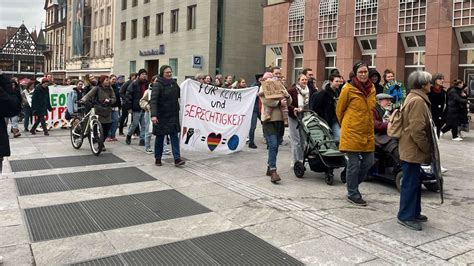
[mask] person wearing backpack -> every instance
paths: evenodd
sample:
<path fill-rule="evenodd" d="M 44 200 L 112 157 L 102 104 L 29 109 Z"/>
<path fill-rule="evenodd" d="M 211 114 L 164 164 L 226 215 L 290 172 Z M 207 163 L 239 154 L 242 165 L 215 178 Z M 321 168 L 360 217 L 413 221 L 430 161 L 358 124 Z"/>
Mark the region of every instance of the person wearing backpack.
<path fill-rule="evenodd" d="M 403 177 L 400 192 L 400 206 L 398 214 L 398 223 L 412 230 L 422 231 L 421 222 L 425 222 L 429 219 L 421 213 L 421 164 L 430 164 L 434 148 L 432 132 L 431 113 L 430 108 L 431 104 L 427 95 L 431 89 L 431 85 L 432 75 L 425 71 L 417 71 L 410 74 L 408 81 L 411 90 L 400 113 L 401 113 L 402 134 L 399 139 L 399 148 Z"/>

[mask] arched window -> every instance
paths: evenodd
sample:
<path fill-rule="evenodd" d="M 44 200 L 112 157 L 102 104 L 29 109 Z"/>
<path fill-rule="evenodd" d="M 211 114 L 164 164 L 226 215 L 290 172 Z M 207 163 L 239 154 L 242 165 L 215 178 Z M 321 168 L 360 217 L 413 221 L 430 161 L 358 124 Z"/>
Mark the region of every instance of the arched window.
<path fill-rule="evenodd" d="M 289 42 L 302 42 L 304 39 L 304 26 L 305 0 L 296 0 L 291 3 L 289 11 L 288 21 L 289 29 Z"/>
<path fill-rule="evenodd" d="M 338 0 L 321 0 L 319 8 L 318 36 L 318 40 L 337 39 L 337 32 L 338 10 Z"/>
<path fill-rule="evenodd" d="M 378 7 L 378 0 L 356 0 L 355 5 L 355 31 L 354 36 L 360 36 L 373 35 L 377 34 L 377 29 Z"/>

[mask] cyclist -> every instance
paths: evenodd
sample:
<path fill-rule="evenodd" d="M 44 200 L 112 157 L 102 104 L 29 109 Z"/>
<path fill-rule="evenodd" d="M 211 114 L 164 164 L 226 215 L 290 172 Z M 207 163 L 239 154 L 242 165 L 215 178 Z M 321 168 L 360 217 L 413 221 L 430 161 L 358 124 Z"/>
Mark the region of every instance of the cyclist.
<path fill-rule="evenodd" d="M 116 101 L 115 93 L 111 85 L 109 77 L 105 75 L 102 75 L 99 80 L 99 85 L 91 89 L 81 100 L 81 102 L 90 102 L 94 104 L 95 112 L 102 126 L 103 131 L 102 136 L 104 142 L 109 131 L 112 123 L 112 116 L 111 118 L 112 106 Z M 105 151 L 105 145 L 102 150 Z"/>

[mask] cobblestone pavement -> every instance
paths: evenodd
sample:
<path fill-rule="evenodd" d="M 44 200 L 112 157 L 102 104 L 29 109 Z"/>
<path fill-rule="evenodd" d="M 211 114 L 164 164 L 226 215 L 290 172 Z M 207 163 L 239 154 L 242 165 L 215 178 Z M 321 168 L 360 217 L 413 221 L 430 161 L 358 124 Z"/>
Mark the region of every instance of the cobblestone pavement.
<path fill-rule="evenodd" d="M 450 170 L 445 174 L 445 203 L 440 205 L 439 194 L 423 190 L 421 211 L 430 218 L 420 233 L 408 230 L 395 223 L 399 200 L 398 193 L 393 184 L 378 181 L 364 182 L 360 189 L 368 203 L 368 207 L 357 207 L 345 202 L 345 185 L 337 178 L 333 186 L 326 185 L 323 175 L 307 171 L 303 179 L 296 178 L 290 168 L 289 146 L 282 146 L 278 158 L 278 168 L 283 180 L 279 185 L 272 184 L 266 176 L 266 148 L 259 137 L 257 150 L 246 149 L 233 155 L 223 156 L 182 152 L 188 160 L 184 168 L 174 168 L 171 157 L 166 157 L 162 167 L 154 166 L 153 156 L 145 153 L 136 140 L 129 146 L 125 145 L 123 136 L 118 143 L 107 143 L 107 153 L 115 155 L 124 161 L 105 164 L 12 172 L 10 161 L 22 159 L 48 158 L 91 154 L 87 145 L 76 151 L 70 145 L 68 130 L 54 130 L 49 137 L 24 135 L 17 139 L 11 139 L 12 156 L 4 162 L 4 173 L 0 177 L 0 256 L 4 257 L 5 265 L 26 265 L 35 263 L 41 265 L 72 263 L 113 256 L 131 251 L 242 229 L 267 242 L 281 251 L 306 264 L 357 264 L 368 265 L 413 264 L 465 265 L 474 263 L 474 158 L 474 133 L 467 133 L 463 142 L 454 142 L 446 137 L 440 140 L 442 165 Z M 210 212 L 142 223 L 130 226 L 116 226 L 109 230 L 40 241 L 32 241 L 25 210 L 62 204 L 72 204 L 150 192 L 161 192 L 174 190 L 208 208 Z M 76 188 L 47 193 L 24 195 L 17 189 L 16 180 L 45 175 L 54 176 L 81 176 L 96 170 L 108 170 L 116 174 L 136 167 L 157 180 L 122 181 L 91 186 L 78 182 Z M 339 177 L 340 169 L 334 173 Z"/>

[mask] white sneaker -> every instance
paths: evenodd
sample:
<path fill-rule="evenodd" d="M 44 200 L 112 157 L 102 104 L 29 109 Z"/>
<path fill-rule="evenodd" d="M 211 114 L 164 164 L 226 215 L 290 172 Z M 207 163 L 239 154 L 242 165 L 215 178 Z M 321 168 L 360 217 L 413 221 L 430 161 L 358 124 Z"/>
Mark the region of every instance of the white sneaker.
<path fill-rule="evenodd" d="M 164 148 L 166 149 L 163 149 L 163 154 L 166 155 L 171 155 L 172 154 L 171 150 L 167 149 L 169 148 Z"/>
<path fill-rule="evenodd" d="M 440 138 L 439 136 L 440 139 L 444 137 L 445 133 L 441 132 L 440 133 Z"/>
<path fill-rule="evenodd" d="M 441 166 L 440 169 L 441 167 L 441 172 L 444 173 L 448 171 L 449 170 Z"/>
<path fill-rule="evenodd" d="M 148 148 L 149 149 L 145 149 L 145 152 L 148 154 L 153 154 L 154 152 L 152 149 Z"/>
<path fill-rule="evenodd" d="M 464 140 L 460 137 L 456 137 L 458 138 L 454 138 L 451 140 L 456 141 L 460 141 Z"/>

